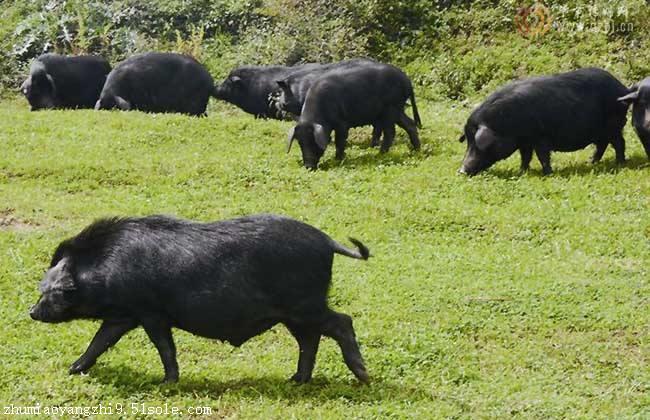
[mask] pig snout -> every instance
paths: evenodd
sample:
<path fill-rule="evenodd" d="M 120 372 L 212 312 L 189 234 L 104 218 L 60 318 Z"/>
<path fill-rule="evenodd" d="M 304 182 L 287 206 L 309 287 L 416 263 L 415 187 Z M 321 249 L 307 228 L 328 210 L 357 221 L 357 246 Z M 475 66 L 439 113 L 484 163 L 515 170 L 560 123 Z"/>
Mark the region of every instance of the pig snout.
<path fill-rule="evenodd" d="M 29 314 L 32 319 L 37 321 L 41 320 L 40 314 L 38 308 L 38 304 L 36 304 L 32 306 L 29 311 Z"/>

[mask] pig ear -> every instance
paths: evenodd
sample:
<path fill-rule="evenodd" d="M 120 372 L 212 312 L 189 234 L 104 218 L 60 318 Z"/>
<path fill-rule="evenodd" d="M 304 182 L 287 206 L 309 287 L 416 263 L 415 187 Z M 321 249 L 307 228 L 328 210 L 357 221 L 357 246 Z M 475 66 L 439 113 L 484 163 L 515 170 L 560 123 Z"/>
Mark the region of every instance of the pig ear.
<path fill-rule="evenodd" d="M 129 111 L 131 108 L 131 104 L 120 96 L 116 96 L 115 99 L 118 108 L 124 111 Z"/>
<path fill-rule="evenodd" d="M 54 266 L 49 269 L 44 280 L 39 285 L 39 290 L 42 293 L 52 290 L 68 291 L 75 290 L 77 287 L 70 269 L 68 258 L 63 258 Z"/>
<path fill-rule="evenodd" d="M 46 77 L 51 87 L 54 96 L 56 93 L 56 86 L 52 77 L 48 72 L 46 75 Z"/>
<path fill-rule="evenodd" d="M 635 102 L 638 98 L 638 87 L 637 89 L 630 93 L 622 97 L 619 97 L 617 100 L 626 104 L 627 105 L 629 105 Z"/>
<path fill-rule="evenodd" d="M 30 80 L 29 76 L 21 85 L 19 89 L 23 94 L 25 94 L 27 93 L 27 89 L 28 81 Z"/>
<path fill-rule="evenodd" d="M 481 125 L 475 135 L 475 143 L 477 147 L 481 150 L 485 151 L 493 144 L 497 141 L 497 136 L 495 132 L 486 126 Z"/>
<path fill-rule="evenodd" d="M 293 127 L 288 131 L 287 142 L 287 154 L 289 153 L 294 139 L 295 137 L 295 127 Z"/>
<path fill-rule="evenodd" d="M 317 146 L 323 150 L 325 150 L 329 142 L 329 137 L 325 130 L 323 126 L 319 124 L 314 124 L 314 136 Z"/>

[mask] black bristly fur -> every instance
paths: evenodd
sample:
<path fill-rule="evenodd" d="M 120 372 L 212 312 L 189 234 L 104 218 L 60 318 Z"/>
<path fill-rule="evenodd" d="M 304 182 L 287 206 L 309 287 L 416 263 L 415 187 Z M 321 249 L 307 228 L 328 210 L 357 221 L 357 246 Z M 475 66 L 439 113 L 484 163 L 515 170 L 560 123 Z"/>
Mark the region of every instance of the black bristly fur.
<path fill-rule="evenodd" d="M 45 54 L 38 57 L 31 65 L 30 74 L 21 87 L 21 91 L 30 104 L 32 110 L 51 108 L 93 108 L 99 96 L 107 76 L 111 69 L 111 65 L 104 58 L 96 56 L 64 56 L 56 54 Z"/>
<path fill-rule="evenodd" d="M 80 318 L 99 319 L 105 321 L 87 351 L 71 367 L 71 374 L 89 369 L 100 355 L 130 329 L 142 325 L 158 349 L 165 368 L 165 380 L 174 382 L 179 376 L 170 328 L 179 328 L 200 336 L 227 341 L 236 346 L 280 323 L 286 325 L 298 342 L 301 350 L 298 370 L 292 379 L 306 383 L 311 377 L 319 336 L 324 335 L 334 338 L 340 345 L 347 365 L 360 380 L 366 383 L 368 379 L 349 316 L 329 310 L 327 302 L 334 252 L 360 259 L 369 258 L 369 251 L 361 242 L 351 239 L 359 250 L 347 249 L 313 226 L 288 218 L 274 215 L 257 215 L 212 223 L 199 223 L 162 216 L 105 219 L 97 221 L 72 238 L 63 241 L 56 249 L 45 281 L 56 291 L 56 276 L 73 275 L 76 291 L 66 293 L 66 302 L 57 302 L 65 313 L 52 316 L 47 306 L 52 297 L 44 294 L 32 310 L 33 319 L 49 322 L 60 322 Z M 75 302 L 73 307 L 62 308 L 67 302 Z"/>
<path fill-rule="evenodd" d="M 273 101 L 269 101 L 270 96 L 278 96 L 281 91 L 277 81 L 285 78 L 297 71 L 307 71 L 319 67 L 319 64 L 309 64 L 290 66 L 243 66 L 233 69 L 220 85 L 215 88 L 215 97 L 233 104 L 237 106 L 244 111 L 257 117 L 266 118 L 284 119 L 283 113 Z"/>
<path fill-rule="evenodd" d="M 298 123 L 295 127 L 293 137 L 299 141 L 304 165 L 307 169 L 315 170 L 334 131 L 335 135 L 336 158 L 340 160 L 344 157 L 349 130 L 355 127 L 370 125 L 374 128 L 372 144 L 376 146 L 380 134 L 384 133 L 380 151 L 387 152 L 394 142 L 396 124 L 406 131 L 414 151 L 420 149 L 420 143 L 417 127 L 421 125 L 411 81 L 405 73 L 395 66 L 368 60 L 359 60 L 354 66 L 336 66 L 324 73 L 311 84 L 306 94 Z M 410 98 L 415 121 L 407 116 L 403 109 Z"/>
<path fill-rule="evenodd" d="M 207 105 L 210 97 L 214 95 L 214 79 L 203 65 L 190 56 L 180 54 L 151 52 L 133 56 L 119 64 L 109 74 L 99 100 L 96 105 L 96 109 L 130 109 L 158 113 L 174 112 L 197 116 L 205 115 Z M 128 107 L 120 107 L 120 99 L 124 100 Z"/>
<path fill-rule="evenodd" d="M 629 105 L 632 104 L 632 124 L 638 137 L 642 144 L 649 160 L 650 158 L 650 76 L 637 83 L 631 87 L 629 92 L 626 96 L 619 98 L 619 102 Z"/>
<path fill-rule="evenodd" d="M 493 93 L 470 115 L 464 129 L 464 136 L 460 140 L 467 139 L 467 150 L 461 171 L 471 176 L 488 168 L 497 161 L 504 159 L 519 149 L 522 158 L 521 169 L 527 171 L 533 152 L 537 154 L 545 174 L 551 173 L 550 155 L 552 151 L 576 151 L 595 143 L 597 148 L 591 161 L 596 162 L 600 160 L 610 142 L 615 149 L 617 161 L 625 162 L 625 143 L 622 132 L 626 121 L 627 106 L 617 101 L 618 97 L 625 95 L 629 90 L 607 71 L 596 68 L 585 68 L 565 73 L 524 79 L 507 84 Z"/>

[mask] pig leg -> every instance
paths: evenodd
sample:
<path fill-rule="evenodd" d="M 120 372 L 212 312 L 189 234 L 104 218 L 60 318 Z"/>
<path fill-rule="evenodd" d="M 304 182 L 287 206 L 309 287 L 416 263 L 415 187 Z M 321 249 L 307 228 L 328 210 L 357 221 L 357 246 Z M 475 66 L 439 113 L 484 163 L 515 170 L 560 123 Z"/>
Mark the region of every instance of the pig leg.
<path fill-rule="evenodd" d="M 95 335 L 87 349 L 81 357 L 73 363 L 69 369 L 69 374 L 75 374 L 86 371 L 92 367 L 96 362 L 97 358 L 118 342 L 123 335 L 137 326 L 136 322 L 131 320 L 121 321 L 104 321 Z"/>
<path fill-rule="evenodd" d="M 650 135 L 639 130 L 637 130 L 637 134 L 643 146 L 647 156 L 649 160 L 650 158 Z"/>
<path fill-rule="evenodd" d="M 142 323 L 145 331 L 158 350 L 165 372 L 165 376 L 163 382 L 178 382 L 179 372 L 176 356 L 176 350 L 171 330 L 171 326 L 166 322 L 160 319 L 145 319 Z"/>
<path fill-rule="evenodd" d="M 299 344 L 299 357 L 297 371 L 292 377 L 291 379 L 298 383 L 308 383 L 311 379 L 313 370 L 319 345 L 320 337 L 320 332 L 314 332 L 314 329 L 307 326 L 300 326 L 292 324 L 286 326 Z"/>
<path fill-rule="evenodd" d="M 599 162 L 604 154 L 607 148 L 608 144 L 607 142 L 599 142 L 601 143 L 596 143 L 596 150 L 595 150 L 591 160 L 594 164 Z"/>
<path fill-rule="evenodd" d="M 389 150 L 393 143 L 395 136 L 395 124 L 391 123 L 384 126 L 383 129 L 384 134 L 382 144 L 380 149 L 380 153 L 385 153 Z"/>
<path fill-rule="evenodd" d="M 548 175 L 552 173 L 552 169 L 550 161 L 550 157 L 551 151 L 548 146 L 542 144 L 537 146 L 535 150 L 536 155 L 542 166 L 542 171 L 544 175 Z"/>
<path fill-rule="evenodd" d="M 408 135 L 413 148 L 416 151 L 420 150 L 420 142 L 418 134 L 417 127 L 416 123 L 410 118 L 402 111 L 399 116 L 396 124 L 406 131 Z"/>
<path fill-rule="evenodd" d="M 615 136 L 613 141 L 611 143 L 614 149 L 616 154 L 616 162 L 619 164 L 625 164 L 625 141 L 621 132 Z"/>
<path fill-rule="evenodd" d="M 343 127 L 335 129 L 335 137 L 336 153 L 335 158 L 338 160 L 342 160 L 345 155 L 345 148 L 347 143 L 348 133 L 349 132 L 348 128 Z"/>
<path fill-rule="evenodd" d="M 344 360 L 347 366 L 362 383 L 369 383 L 369 376 L 365 368 L 356 338 L 351 317 L 345 314 L 331 311 L 323 325 L 323 334 L 334 339 L 338 344 L 342 351 Z"/>
<path fill-rule="evenodd" d="M 519 150 L 521 158 L 521 164 L 520 168 L 521 172 L 525 172 L 529 170 L 531 159 L 532 161 L 533 149 L 530 147 L 521 147 Z"/>
<path fill-rule="evenodd" d="M 373 131 L 371 141 L 371 147 L 377 147 L 379 144 L 380 136 L 381 138 L 382 129 L 380 125 L 373 125 Z"/>

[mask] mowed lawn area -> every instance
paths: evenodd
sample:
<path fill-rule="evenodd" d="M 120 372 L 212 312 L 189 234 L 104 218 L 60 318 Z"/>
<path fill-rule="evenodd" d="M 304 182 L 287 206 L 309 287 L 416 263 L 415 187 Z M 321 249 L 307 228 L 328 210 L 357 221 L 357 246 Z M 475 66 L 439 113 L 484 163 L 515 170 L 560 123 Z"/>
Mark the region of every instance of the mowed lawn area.
<path fill-rule="evenodd" d="M 592 150 L 552 155 L 555 174 L 544 178 L 536 158 L 529 173 L 520 176 L 518 154 L 471 179 L 457 174 L 466 146 L 456 141 L 474 103 L 463 104 L 418 100 L 423 121 L 421 153 L 411 152 L 404 132 L 400 130 L 392 151 L 382 156 L 369 146 L 371 127 L 353 130 L 345 162 L 335 162 L 333 145 L 328 149 L 321 170 L 311 173 L 302 168 L 298 144 L 286 155 L 286 133 L 292 123 L 257 119 L 232 107 L 212 101 L 207 118 L 100 111 L 58 111 L 30 112 L 24 99 L 6 99 L 0 102 L 0 320 L 0 400 L 2 406 L 123 406 L 123 417 L 142 417 L 131 408 L 175 406 L 189 416 L 191 407 L 210 407 L 213 418 L 406 418 L 482 417 L 650 418 L 650 165 L 629 122 L 626 131 L 628 164 L 617 167 L 611 147 L 600 164 L 589 164 Z M 351 315 L 372 382 L 370 386 L 360 386 L 344 365 L 337 345 L 323 337 L 312 384 L 297 386 L 288 381 L 297 364 L 298 346 L 284 327 L 279 326 L 237 348 L 175 330 L 181 381 L 174 385 L 159 385 L 163 371 L 157 352 L 141 328 L 128 334 L 84 376 L 68 376 L 67 368 L 86 348 L 99 324 L 85 320 L 55 325 L 32 322 L 27 310 L 38 299 L 38 284 L 58 243 L 101 216 L 164 214 L 209 221 L 263 212 L 285 214 L 316 226 L 344 244 L 351 235 L 367 244 L 373 256 L 367 263 L 336 256 L 330 299 L 331 307 Z"/>

